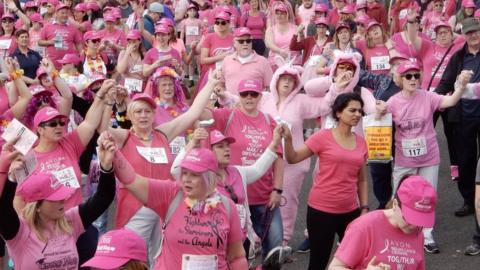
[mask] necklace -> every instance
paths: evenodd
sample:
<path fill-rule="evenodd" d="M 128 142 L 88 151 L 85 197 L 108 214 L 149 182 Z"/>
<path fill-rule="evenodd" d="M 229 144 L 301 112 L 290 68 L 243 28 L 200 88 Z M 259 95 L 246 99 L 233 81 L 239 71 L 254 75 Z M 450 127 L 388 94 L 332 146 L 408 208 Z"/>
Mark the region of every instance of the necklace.
<path fill-rule="evenodd" d="M 133 128 L 132 126 L 131 130 L 132 134 L 136 136 L 140 141 L 143 141 L 148 142 L 153 140 L 153 134 L 151 131 L 150 134 L 146 137 L 142 137 L 137 134 Z"/>

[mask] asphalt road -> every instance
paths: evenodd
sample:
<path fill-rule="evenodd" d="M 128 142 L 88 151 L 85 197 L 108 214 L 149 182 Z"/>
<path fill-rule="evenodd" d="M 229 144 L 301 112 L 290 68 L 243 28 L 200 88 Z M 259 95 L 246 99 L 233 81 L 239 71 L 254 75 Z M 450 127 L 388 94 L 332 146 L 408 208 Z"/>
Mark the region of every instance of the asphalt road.
<path fill-rule="evenodd" d="M 463 255 L 463 250 L 471 241 L 472 234 L 474 229 L 474 217 L 470 216 L 462 218 L 458 218 L 453 215 L 453 211 L 460 206 L 462 201 L 455 183 L 451 181 L 450 176 L 447 148 L 442 129 L 441 120 L 437 128 L 437 132 L 439 141 L 442 161 L 440 168 L 438 189 L 439 195 L 439 202 L 437 207 L 437 211 L 435 233 L 435 238 L 441 249 L 441 254 L 426 254 L 427 269 L 436 270 L 473 270 L 480 269 L 480 256 L 471 257 Z M 312 183 L 311 171 L 307 176 L 302 187 L 300 204 L 297 220 L 296 228 L 294 236 L 290 244 L 295 250 L 304 238 L 303 232 L 306 227 L 306 201 L 307 195 Z M 294 263 L 286 264 L 281 269 L 290 270 L 303 270 L 307 268 L 308 264 L 309 254 L 304 254 L 294 253 L 293 257 Z M 377 203 L 375 198 L 371 191 L 371 183 L 370 185 L 369 204 L 371 208 L 377 207 Z"/>
<path fill-rule="evenodd" d="M 438 185 L 439 201 L 436 214 L 436 224 L 434 234 L 435 239 L 441 248 L 441 253 L 437 254 L 426 254 L 426 269 L 437 270 L 469 270 L 480 269 L 480 256 L 465 256 L 463 252 L 466 246 L 470 244 L 474 227 L 474 217 L 470 216 L 461 218 L 454 217 L 453 213 L 457 208 L 461 206 L 462 201 L 455 182 L 451 181 L 450 175 L 449 162 L 446 141 L 443 135 L 443 128 L 440 121 L 438 121 L 437 131 L 441 154 L 441 162 Z M 306 227 L 306 200 L 312 182 L 311 171 L 304 182 L 302 188 L 300 201 L 301 205 L 299 208 L 296 227 L 294 237 L 290 244 L 295 250 L 304 238 L 303 232 Z M 295 262 L 289 264 L 285 264 L 281 269 L 296 270 L 302 270 L 307 269 L 309 257 L 309 254 L 302 254 L 296 253 L 292 256 Z M 371 180 L 369 184 L 369 204 L 371 208 L 377 207 L 378 204 L 372 192 Z"/>

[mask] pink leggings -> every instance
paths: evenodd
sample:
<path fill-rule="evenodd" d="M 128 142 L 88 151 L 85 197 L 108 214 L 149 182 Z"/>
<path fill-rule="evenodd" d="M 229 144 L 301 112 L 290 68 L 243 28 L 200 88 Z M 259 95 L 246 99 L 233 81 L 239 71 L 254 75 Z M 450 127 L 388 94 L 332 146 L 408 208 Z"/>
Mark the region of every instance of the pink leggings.
<path fill-rule="evenodd" d="M 283 237 L 284 241 L 288 242 L 291 238 L 293 234 L 295 227 L 295 223 L 297 215 L 297 211 L 299 203 L 299 195 L 301 188 L 305 175 L 305 169 L 300 168 L 294 165 L 286 165 L 284 172 L 283 191 L 282 196 L 285 198 L 282 198 L 282 206 L 280 207 L 283 224 Z"/>

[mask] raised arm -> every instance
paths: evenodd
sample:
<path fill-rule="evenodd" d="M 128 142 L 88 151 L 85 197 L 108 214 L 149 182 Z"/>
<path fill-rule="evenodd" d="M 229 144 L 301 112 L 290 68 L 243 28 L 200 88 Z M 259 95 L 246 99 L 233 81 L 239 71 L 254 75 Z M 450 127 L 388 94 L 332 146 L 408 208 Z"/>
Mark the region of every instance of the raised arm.
<path fill-rule="evenodd" d="M 111 79 L 104 81 L 100 89 L 97 93 L 94 99 L 93 103 L 87 113 L 83 122 L 78 126 L 77 130 L 81 141 L 84 146 L 86 146 L 93 136 L 95 131 L 99 126 L 101 121 L 103 112 L 105 105 L 105 96 L 110 89 L 112 89 L 115 84 L 115 81 Z"/>
<path fill-rule="evenodd" d="M 406 33 L 409 40 L 413 45 L 416 51 L 420 51 L 422 44 L 422 40 L 419 36 L 418 34 L 417 17 L 417 13 L 414 9 L 409 9 L 407 17 L 407 29 Z"/>
<path fill-rule="evenodd" d="M 15 104 L 11 107 L 11 111 L 14 117 L 18 119 L 22 119 L 26 111 L 28 104 L 32 98 L 32 94 L 31 93 L 24 82 L 20 76 L 12 77 L 13 82 L 16 90 L 14 92 L 18 93 L 18 98 L 16 98 Z M 18 74 L 19 66 L 17 61 L 8 57 L 4 63 L 9 74 Z"/>
<path fill-rule="evenodd" d="M 204 87 L 199 93 L 196 98 L 194 102 L 188 111 L 171 121 L 163 124 L 155 128 L 164 133 L 169 141 L 171 141 L 183 132 L 195 122 L 200 116 L 204 110 L 208 102 L 214 87 L 218 82 L 220 76 L 217 71 L 210 71 L 208 75 L 208 81 Z"/>
<path fill-rule="evenodd" d="M 295 164 L 300 162 L 312 156 L 313 153 L 304 143 L 299 149 L 295 150 L 293 146 L 292 137 L 291 133 L 289 129 L 286 125 L 282 125 L 282 134 L 285 142 L 284 144 L 285 150 L 284 148 L 286 160 L 290 164 Z"/>

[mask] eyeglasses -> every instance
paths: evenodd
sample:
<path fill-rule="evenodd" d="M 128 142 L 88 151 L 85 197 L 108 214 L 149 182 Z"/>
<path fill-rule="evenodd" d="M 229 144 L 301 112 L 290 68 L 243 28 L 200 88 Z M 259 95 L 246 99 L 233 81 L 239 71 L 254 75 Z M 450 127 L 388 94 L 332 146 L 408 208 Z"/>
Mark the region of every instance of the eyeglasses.
<path fill-rule="evenodd" d="M 90 40 L 92 43 L 98 43 L 102 40 L 98 39 L 94 39 Z"/>
<path fill-rule="evenodd" d="M 238 202 L 238 197 L 233 189 L 231 185 L 225 185 L 224 187 L 227 192 L 229 193 L 230 197 L 235 204 L 239 203 Z"/>
<path fill-rule="evenodd" d="M 224 26 L 229 22 L 221 20 L 216 20 L 215 23 L 215 25 L 220 25 Z"/>
<path fill-rule="evenodd" d="M 285 15 L 288 13 L 281 11 L 275 11 L 275 14 L 278 15 Z"/>
<path fill-rule="evenodd" d="M 408 80 L 412 80 L 413 77 L 416 80 L 420 79 L 420 74 L 418 73 L 410 74 L 410 73 L 403 76 L 404 77 Z"/>
<path fill-rule="evenodd" d="M 355 71 L 355 67 L 352 65 L 339 64 L 337 67 L 337 69 L 340 69 L 354 72 Z"/>
<path fill-rule="evenodd" d="M 450 31 L 438 31 L 437 34 L 437 36 L 446 35 L 450 33 Z"/>
<path fill-rule="evenodd" d="M 249 96 L 251 96 L 253 98 L 257 98 L 260 94 L 260 93 L 253 91 L 247 91 L 239 93 L 240 97 L 245 98 Z"/>
<path fill-rule="evenodd" d="M 250 44 L 252 41 L 252 39 L 239 39 L 236 41 L 240 44 L 245 44 L 243 43 Z"/>
<path fill-rule="evenodd" d="M 6 23 L 10 24 L 14 22 L 13 20 L 9 19 L 6 19 L 2 20 L 2 23 Z"/>
<path fill-rule="evenodd" d="M 56 128 L 58 126 L 62 127 L 66 125 L 66 122 L 61 120 L 52 120 L 54 121 L 50 121 L 42 123 L 41 126 L 44 127 Z"/>

